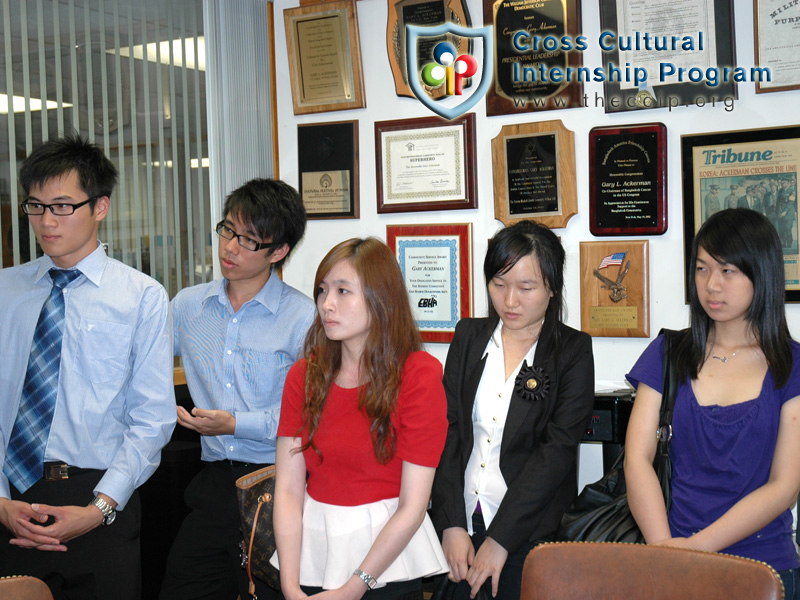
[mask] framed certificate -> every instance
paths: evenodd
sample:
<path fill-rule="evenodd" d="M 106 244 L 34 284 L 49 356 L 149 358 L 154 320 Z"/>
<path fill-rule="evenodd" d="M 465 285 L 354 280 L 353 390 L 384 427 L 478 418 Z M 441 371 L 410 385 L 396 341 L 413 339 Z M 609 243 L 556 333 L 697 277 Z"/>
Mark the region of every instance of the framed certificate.
<path fill-rule="evenodd" d="M 448 343 L 452 340 L 456 324 L 462 318 L 472 316 L 472 246 L 471 223 L 438 225 L 387 226 L 387 243 L 395 252 L 406 284 L 414 316 L 421 333 L 423 341 Z"/>
<path fill-rule="evenodd" d="M 294 114 L 302 114 L 361 108 L 366 107 L 357 16 L 354 0 L 346 0 L 286 9 L 284 15 Z"/>
<path fill-rule="evenodd" d="M 375 122 L 375 132 L 377 185 L 377 213 L 386 213 L 477 208 L 475 137 L 475 113 L 468 113 L 449 121 L 435 117 Z"/>
<path fill-rule="evenodd" d="M 601 27 L 603 43 L 611 49 L 603 51 L 603 62 L 607 73 L 613 64 L 620 74 L 613 82 L 606 78 L 604 104 L 605 112 L 617 112 L 693 104 L 702 106 L 737 97 L 736 82 L 719 80 L 714 87 L 702 82 L 693 83 L 686 74 L 680 80 L 680 68 L 686 73 L 690 68 L 705 74 L 710 69 L 736 66 L 733 7 L 733 0 L 600 0 Z M 651 41 L 650 52 L 643 47 L 642 34 L 652 32 L 661 47 L 655 52 L 655 41 Z M 647 74 L 643 81 L 638 81 L 636 68 Z M 674 36 L 680 41 L 673 50 L 671 45 Z"/>
<path fill-rule="evenodd" d="M 740 207 L 750 208 L 764 214 L 776 228 L 783 247 L 786 297 L 786 302 L 800 302 L 800 251 L 798 244 L 797 174 L 800 169 L 800 126 L 734 131 L 681 136 L 683 176 L 684 230 L 686 273 L 687 279 L 693 271 L 689 263 L 694 235 L 709 216 L 720 209 Z"/>
<path fill-rule="evenodd" d="M 755 57 L 757 66 L 771 69 L 772 81 L 756 81 L 756 93 L 794 90 L 800 89 L 800 22 L 797 4 L 783 0 L 754 0 Z"/>
<path fill-rule="evenodd" d="M 667 147 L 666 126 L 661 123 L 650 123 L 640 125 L 599 127 L 593 128 L 589 134 L 590 228 L 591 233 L 596 236 L 627 235 L 661 235 L 667 230 Z"/>
<path fill-rule="evenodd" d="M 526 74 L 525 68 L 534 69 L 539 66 L 549 71 L 558 69 L 563 73 L 583 66 L 582 51 L 560 45 L 543 47 L 538 40 L 547 37 L 554 40 L 575 39 L 581 34 L 581 0 L 483 0 L 484 24 L 494 27 L 494 78 L 486 97 L 487 116 L 526 113 L 583 106 L 583 82 L 577 78 L 572 81 L 535 78 Z M 523 31 L 527 34 L 518 37 Z"/>
<path fill-rule="evenodd" d="M 343 121 L 315 124 L 298 124 L 298 154 L 299 190 L 309 219 L 359 218 L 358 121 Z"/>
<path fill-rule="evenodd" d="M 577 211 L 576 174 L 573 132 L 565 128 L 560 120 L 503 126 L 498 136 L 492 139 L 492 157 L 495 193 L 495 217 L 508 226 L 519 220 L 532 219 L 551 228 L 563 228 Z"/>

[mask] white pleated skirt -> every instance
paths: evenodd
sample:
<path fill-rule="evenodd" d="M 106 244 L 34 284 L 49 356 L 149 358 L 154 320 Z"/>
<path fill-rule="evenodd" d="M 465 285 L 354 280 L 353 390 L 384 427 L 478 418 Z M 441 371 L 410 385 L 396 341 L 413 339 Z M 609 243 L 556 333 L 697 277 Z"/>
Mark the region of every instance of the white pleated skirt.
<path fill-rule="evenodd" d="M 300 567 L 300 585 L 333 589 L 341 587 L 352 575 L 362 562 L 380 532 L 397 509 L 400 499 L 394 498 L 357 506 L 339 506 L 317 502 L 306 493 L 304 504 Z M 430 518 L 427 513 L 422 524 L 403 551 L 377 579 L 379 588 L 390 582 L 405 581 L 448 572 L 449 568 Z M 270 561 L 276 568 L 280 568 L 276 551 Z"/>

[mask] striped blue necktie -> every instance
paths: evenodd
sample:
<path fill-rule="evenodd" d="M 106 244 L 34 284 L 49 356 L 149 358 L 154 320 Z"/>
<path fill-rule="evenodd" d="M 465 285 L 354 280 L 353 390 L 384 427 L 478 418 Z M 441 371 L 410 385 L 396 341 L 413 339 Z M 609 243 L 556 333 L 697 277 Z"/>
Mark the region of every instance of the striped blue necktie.
<path fill-rule="evenodd" d="M 63 270 L 54 268 L 49 271 L 53 287 L 41 310 L 35 331 L 18 413 L 7 450 L 3 471 L 19 492 L 23 493 L 42 477 L 44 453 L 52 422 L 57 397 L 65 312 L 62 289 L 81 274 L 78 270 Z"/>

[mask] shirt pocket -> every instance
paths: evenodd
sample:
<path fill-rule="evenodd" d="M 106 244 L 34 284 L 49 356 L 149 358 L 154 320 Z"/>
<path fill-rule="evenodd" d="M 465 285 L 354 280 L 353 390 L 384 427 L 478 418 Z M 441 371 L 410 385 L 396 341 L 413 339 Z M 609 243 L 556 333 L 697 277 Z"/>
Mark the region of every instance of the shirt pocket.
<path fill-rule="evenodd" d="M 249 350 L 242 350 L 242 376 L 246 389 L 252 390 L 254 401 L 259 405 L 276 403 L 279 407 L 286 377 L 292 363 L 286 355 L 280 352 L 274 353 Z"/>
<path fill-rule="evenodd" d="M 128 368 L 128 360 L 133 332 L 133 327 L 125 324 L 99 320 L 82 318 L 77 338 L 77 347 L 75 355 L 74 370 L 86 379 L 98 383 L 124 378 Z"/>

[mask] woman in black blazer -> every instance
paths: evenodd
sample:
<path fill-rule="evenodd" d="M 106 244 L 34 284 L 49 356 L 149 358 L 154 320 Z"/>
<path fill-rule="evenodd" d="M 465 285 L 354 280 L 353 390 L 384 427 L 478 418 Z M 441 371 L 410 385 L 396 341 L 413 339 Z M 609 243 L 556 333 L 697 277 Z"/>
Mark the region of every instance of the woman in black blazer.
<path fill-rule="evenodd" d="M 519 599 L 523 561 L 535 544 L 551 539 L 564 512 L 577 495 L 577 449 L 591 414 L 594 395 L 594 367 L 590 336 L 562 324 L 564 251 L 556 235 L 544 226 L 525 220 L 497 233 L 489 243 L 484 270 L 490 302 L 490 317 L 459 321 L 445 362 L 444 385 L 447 396 L 449 429 L 444 451 L 434 480 L 431 517 L 437 530 L 442 532 L 443 547 L 451 570 L 448 578 L 459 583 L 457 598 L 475 597 L 481 586 L 495 598 Z"/>

